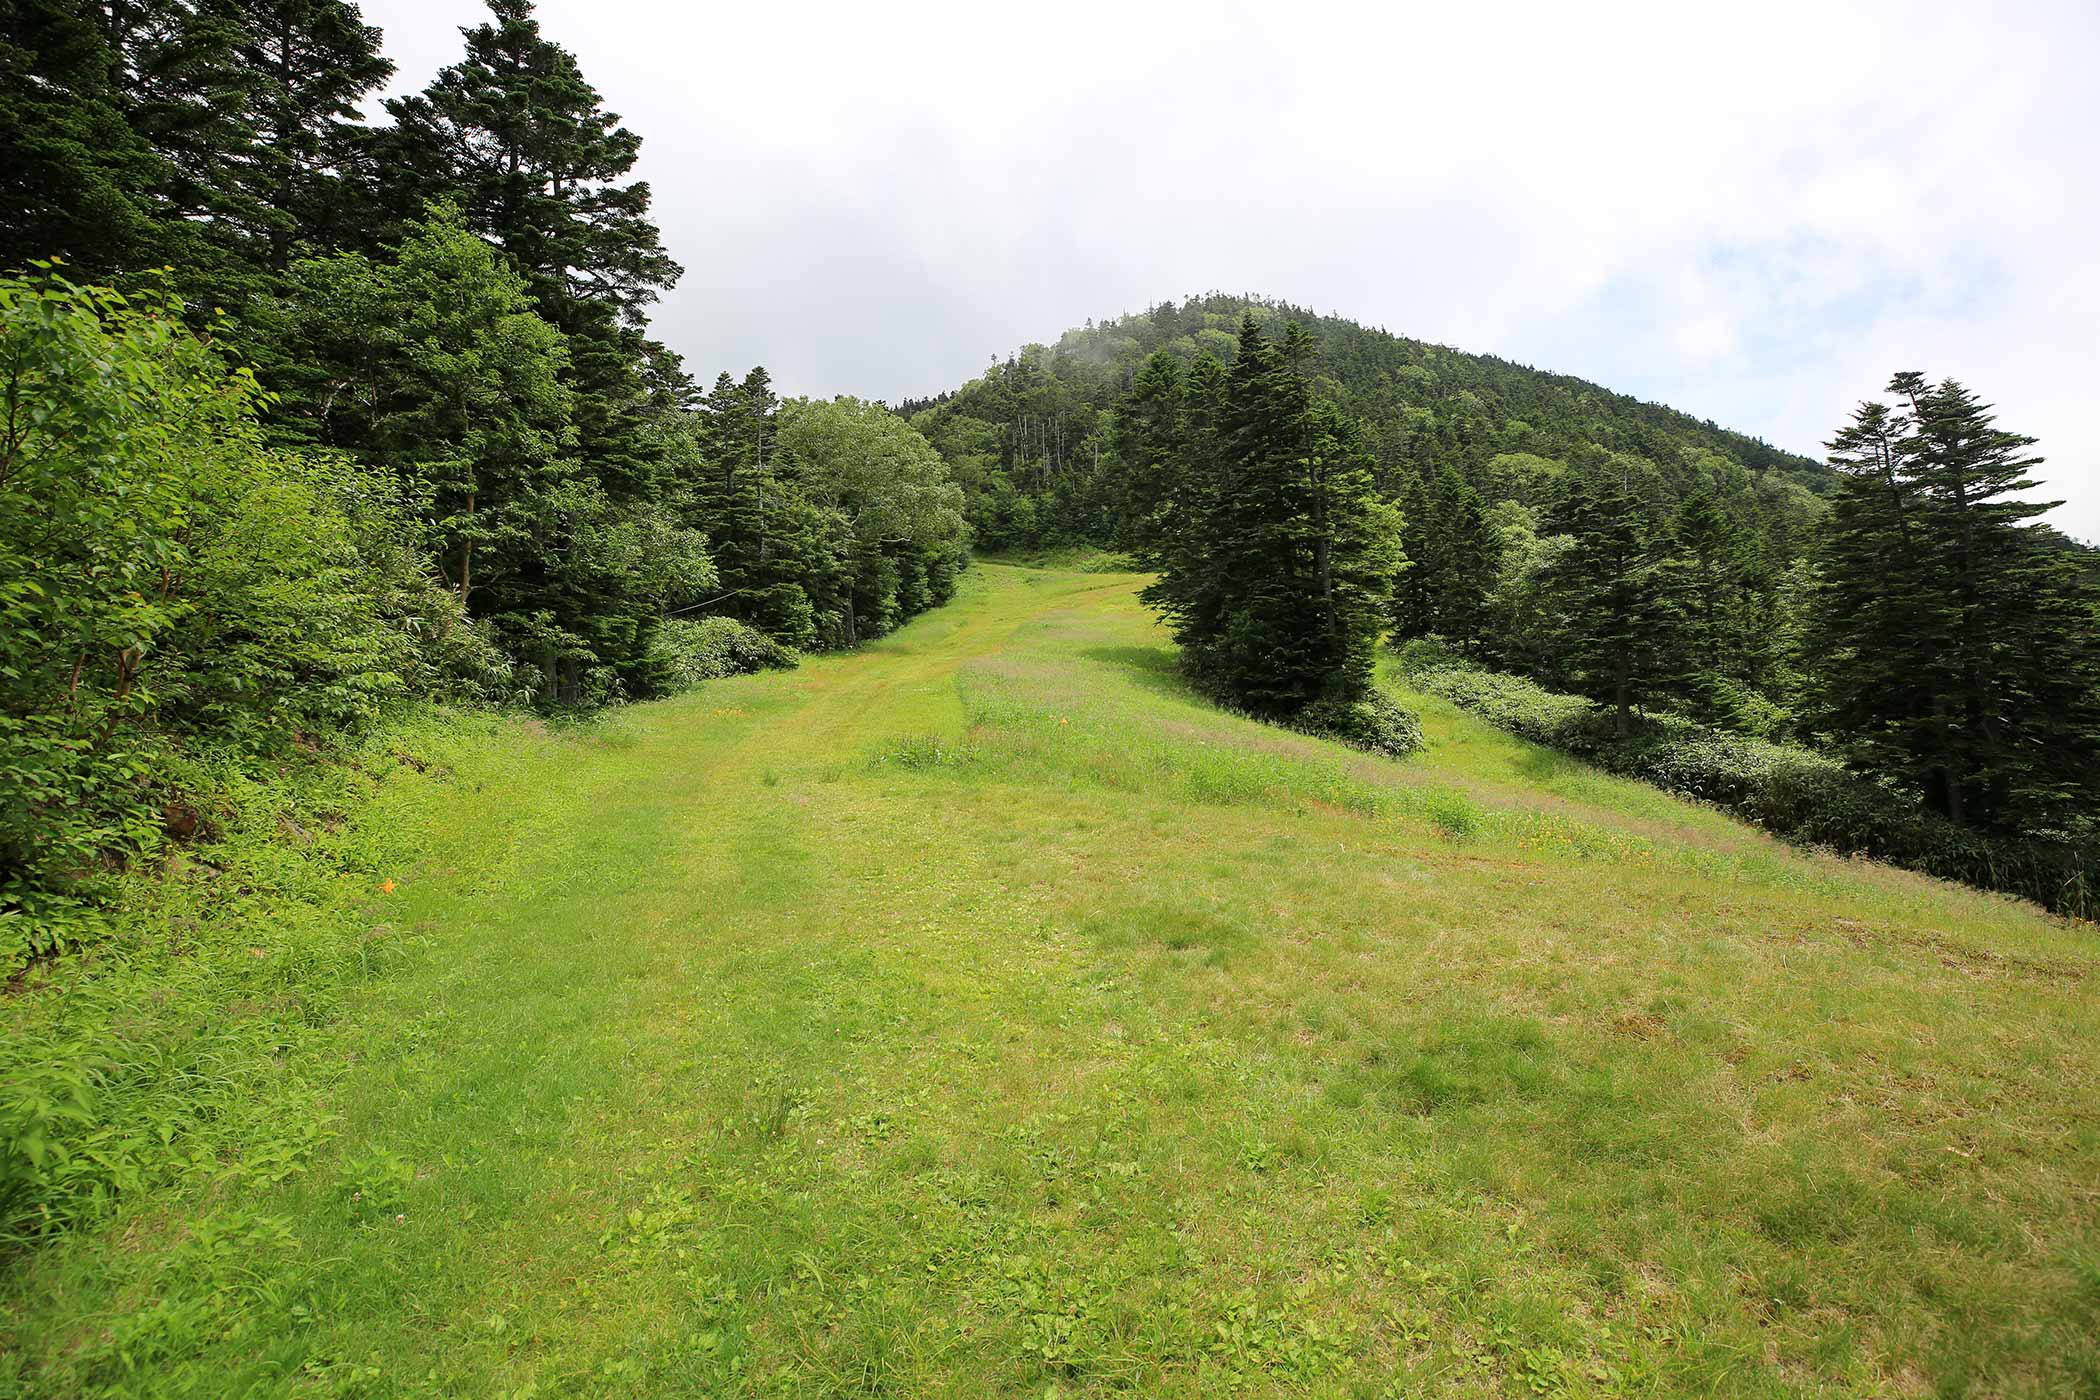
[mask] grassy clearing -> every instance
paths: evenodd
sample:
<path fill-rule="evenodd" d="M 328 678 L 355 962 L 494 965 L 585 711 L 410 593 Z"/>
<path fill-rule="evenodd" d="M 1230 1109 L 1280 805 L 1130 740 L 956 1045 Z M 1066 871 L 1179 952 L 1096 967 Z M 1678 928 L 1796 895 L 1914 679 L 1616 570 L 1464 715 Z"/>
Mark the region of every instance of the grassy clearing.
<path fill-rule="evenodd" d="M 123 1199 L 109 1219 L 9 1266 L 0 1393 L 275 1395 L 2100 1395 L 2100 944 L 2028 907 L 1879 868 L 1799 854 L 1716 814 L 1595 773 L 1420 699 L 1432 749 L 1399 765 L 1217 713 L 1187 695 L 1127 576 L 985 565 L 954 605 L 862 653 L 710 686 L 569 735 L 512 726 L 456 740 L 435 774 L 388 783 L 357 825 L 368 868 L 297 926 L 334 948 L 380 925 L 400 935 L 372 965 L 325 959 L 328 1013 L 269 1062 L 305 1099 L 277 1116 L 315 1125 L 281 1174 L 201 1171 Z M 234 1123 L 218 1152 L 237 1163 L 260 1130 Z"/>

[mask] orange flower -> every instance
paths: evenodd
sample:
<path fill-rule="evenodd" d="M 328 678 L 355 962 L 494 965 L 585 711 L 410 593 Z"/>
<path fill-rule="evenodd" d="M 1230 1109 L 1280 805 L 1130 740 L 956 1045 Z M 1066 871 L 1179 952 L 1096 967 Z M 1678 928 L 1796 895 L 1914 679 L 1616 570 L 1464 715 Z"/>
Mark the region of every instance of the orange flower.
<path fill-rule="evenodd" d="M 379 888 L 382 893 L 392 893 L 396 887 L 395 882 L 389 878 L 380 883 Z"/>

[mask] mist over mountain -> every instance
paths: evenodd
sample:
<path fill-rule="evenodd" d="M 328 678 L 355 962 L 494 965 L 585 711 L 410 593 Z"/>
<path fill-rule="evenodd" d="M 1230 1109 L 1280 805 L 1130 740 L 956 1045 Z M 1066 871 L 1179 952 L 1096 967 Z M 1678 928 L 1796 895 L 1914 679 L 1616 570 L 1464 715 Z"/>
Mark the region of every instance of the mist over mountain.
<path fill-rule="evenodd" d="M 1449 463 L 1486 496 L 1544 506 L 1569 465 L 1611 456 L 1637 472 L 1659 499 L 1673 502 L 1704 485 L 1725 499 L 1746 521 L 1759 520 L 1791 558 L 1834 479 L 1829 467 L 1746 434 L 1575 377 L 1424 341 L 1260 295 L 1213 292 L 1065 331 L 1053 344 L 1030 344 L 953 392 L 897 405 L 942 451 L 966 492 L 966 512 L 981 547 L 994 549 L 1060 542 L 1113 543 L 1118 525 L 1119 469 L 1107 444 L 1110 413 L 1146 357 L 1161 349 L 1188 363 L 1207 353 L 1229 364 L 1243 315 L 1273 327 L 1295 320 L 1319 341 L 1315 370 L 1344 411 L 1359 419 L 1382 486 L 1393 492 L 1405 476 L 1430 476 Z"/>

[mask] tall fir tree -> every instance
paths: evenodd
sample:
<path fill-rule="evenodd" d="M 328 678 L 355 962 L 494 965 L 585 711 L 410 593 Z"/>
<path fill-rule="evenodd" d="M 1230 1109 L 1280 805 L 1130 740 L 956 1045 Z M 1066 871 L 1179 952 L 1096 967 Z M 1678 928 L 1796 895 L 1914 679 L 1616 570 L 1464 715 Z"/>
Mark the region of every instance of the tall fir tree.
<path fill-rule="evenodd" d="M 1663 673 L 1658 681 L 1678 708 L 1704 723 L 1739 728 L 1742 693 L 1738 687 L 1748 683 L 1754 646 L 1750 544 L 1710 491 L 1700 490 L 1684 498 L 1669 525 L 1660 574 L 1663 594 L 1674 602 L 1669 633 L 1661 639 Z"/>
<path fill-rule="evenodd" d="M 220 217 L 238 227 L 249 243 L 248 258 L 276 276 L 282 276 L 302 242 L 313 252 L 368 243 L 359 225 L 370 213 L 361 181 L 370 174 L 362 153 L 369 133 L 359 124 L 359 104 L 391 76 L 395 65 L 380 54 L 381 31 L 364 23 L 359 7 L 347 0 L 205 0 L 204 8 L 228 37 L 226 59 L 243 91 L 249 121 L 245 157 L 230 167 L 214 197 Z"/>
<path fill-rule="evenodd" d="M 1898 404 L 1866 403 L 1831 443 L 1831 463 L 1845 474 L 1824 543 L 1816 645 L 1820 717 L 1857 766 L 1908 787 L 1959 824 L 1995 827 L 2073 822 L 2100 799 L 2100 651 L 2089 584 L 2034 523 L 2052 504 L 2032 499 L 2033 439 L 1997 428 L 1991 409 L 1954 380 L 1932 385 L 1918 372 L 1904 372 L 1887 385 Z"/>
<path fill-rule="evenodd" d="M 1503 541 L 1478 493 L 1464 479 L 1455 468 L 1447 464 L 1439 474 L 1436 490 L 1436 526 L 1442 537 L 1442 575 L 1437 630 L 1470 655 L 1478 653 L 1488 627 L 1489 599 L 1499 581 L 1504 551 Z"/>
<path fill-rule="evenodd" d="M 1121 538 L 1142 568 L 1158 570 L 1187 547 L 1186 521 L 1174 508 L 1183 491 L 1179 480 L 1185 448 L 1186 376 L 1179 358 L 1162 350 L 1141 363 L 1119 405 L 1111 427 L 1112 450 L 1119 465 L 1123 487 Z"/>
<path fill-rule="evenodd" d="M 623 181 L 635 163 L 641 139 L 607 111 L 570 52 L 544 37 L 528 0 L 490 0 L 491 22 L 463 30 L 467 47 L 463 60 L 443 70 L 422 94 L 389 101 L 395 123 L 383 147 L 386 201 L 398 217 L 413 216 L 430 197 L 457 199 L 473 228 L 500 246 L 525 276 L 542 314 L 564 331 L 571 345 L 580 455 L 609 491 L 624 499 L 648 494 L 658 465 L 644 427 L 653 410 L 646 366 L 653 351 L 641 331 L 646 308 L 681 275 L 649 217 L 651 193 L 646 181 Z"/>
<path fill-rule="evenodd" d="M 1622 464 L 1601 461 L 1579 472 L 1558 512 L 1556 524 L 1574 543 L 1555 561 L 1553 585 L 1567 631 L 1563 648 L 1572 677 L 1582 691 L 1611 706 L 1615 729 L 1623 736 L 1632 730 L 1632 711 L 1660 687 L 1663 675 L 1662 641 L 1672 629 L 1674 608 L 1657 545 L 1657 533 Z"/>
<path fill-rule="evenodd" d="M 156 195 L 173 178 L 159 155 L 130 122 L 123 58 L 94 8 L 68 0 L 16 0 L 0 9 L 0 270 L 21 270 L 34 260 L 63 257 L 76 280 L 110 280 L 171 260 L 173 251 L 161 237 L 166 225 Z"/>
<path fill-rule="evenodd" d="M 1430 636 L 1439 630 L 1439 604 L 1445 572 L 1443 565 L 1444 534 L 1438 529 L 1437 514 L 1427 480 L 1415 466 L 1401 466 L 1394 499 L 1403 516 L 1402 541 L 1408 564 L 1395 582 L 1392 595 L 1391 623 L 1394 634 L 1404 640 Z"/>
<path fill-rule="evenodd" d="M 1162 576 L 1143 596 L 1168 619 L 1193 673 L 1205 684 L 1260 715 L 1291 719 L 1319 704 L 1351 706 L 1369 693 L 1372 655 L 1384 627 L 1393 577 L 1401 565 L 1398 513 L 1373 490 L 1371 465 L 1351 423 L 1315 391 L 1309 370 L 1316 346 L 1295 323 L 1274 343 L 1250 316 L 1243 321 L 1234 363 L 1222 377 L 1199 364 L 1182 396 L 1178 452 L 1170 453 L 1154 479 L 1163 501 L 1153 515 L 1174 522 L 1149 548 Z M 1154 437 L 1167 375 L 1158 366 L 1144 395 L 1127 404 L 1122 438 L 1137 443 Z"/>
<path fill-rule="evenodd" d="M 1815 722 L 1836 737 L 1856 766 L 1923 789 L 1926 779 L 1924 755 L 1933 747 L 1930 697 L 1918 652 L 1938 629 L 1927 573 L 1929 554 L 1921 489 L 1903 471 L 1909 427 L 1886 403 L 1866 402 L 1828 444 L 1830 464 L 1841 474 L 1819 556 L 1820 577 L 1811 623 Z"/>

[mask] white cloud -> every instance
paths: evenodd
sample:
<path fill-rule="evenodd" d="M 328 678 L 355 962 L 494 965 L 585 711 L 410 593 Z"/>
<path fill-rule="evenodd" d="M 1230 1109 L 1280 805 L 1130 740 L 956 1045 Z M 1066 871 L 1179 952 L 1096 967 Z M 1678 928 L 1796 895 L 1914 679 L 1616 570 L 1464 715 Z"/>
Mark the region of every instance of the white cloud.
<path fill-rule="evenodd" d="M 690 270 L 659 312 L 657 330 L 703 374 L 764 361 L 790 390 L 895 397 L 951 387 L 998 353 L 1085 320 L 1208 288 L 1263 291 L 1415 335 L 1587 376 L 1809 452 L 1896 368 L 1959 376 L 2000 405 L 2006 424 L 2041 436 L 2067 529 L 2100 539 L 2100 465 L 2081 412 L 2100 373 L 2100 68 L 2100 13 L 2086 3 L 1702 6 L 1451 6 L 1067 4 L 1055 7 L 796 5 L 724 7 L 625 0 L 546 0 L 541 20 L 639 133 L 668 246 Z M 413 89 L 458 52 L 454 27 L 480 18 L 473 0 L 379 0 L 365 5 Z"/>

